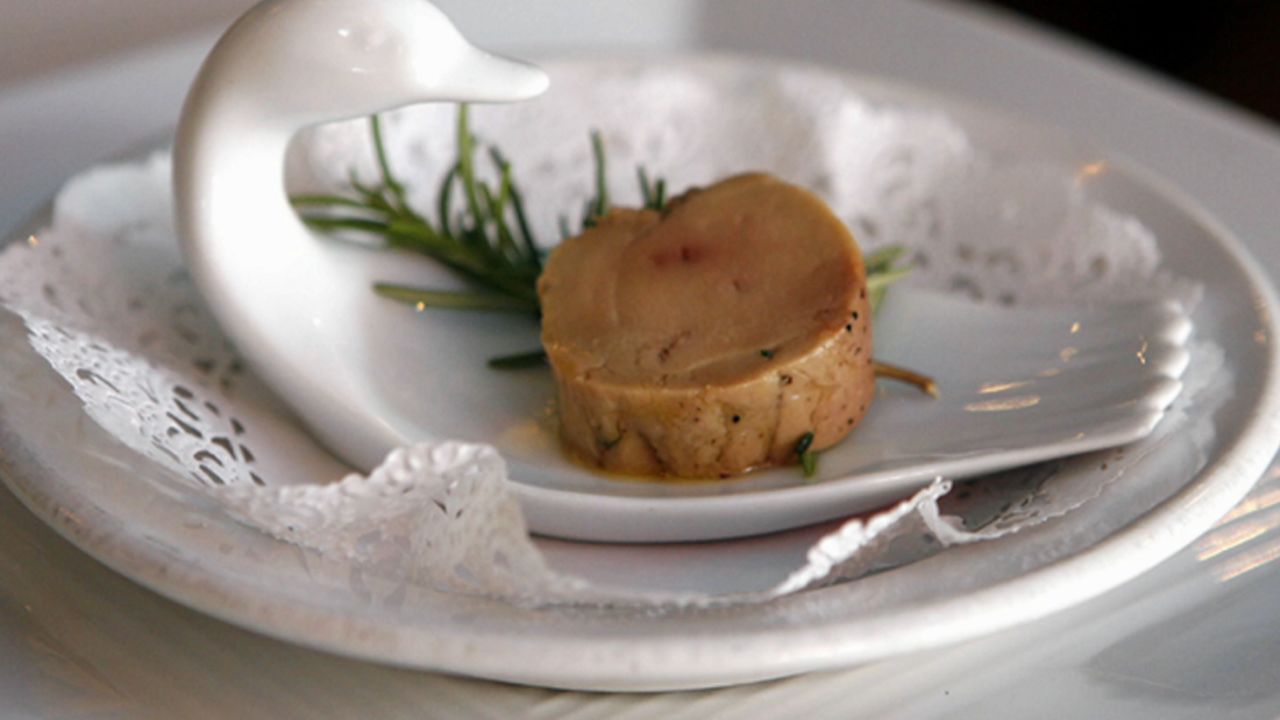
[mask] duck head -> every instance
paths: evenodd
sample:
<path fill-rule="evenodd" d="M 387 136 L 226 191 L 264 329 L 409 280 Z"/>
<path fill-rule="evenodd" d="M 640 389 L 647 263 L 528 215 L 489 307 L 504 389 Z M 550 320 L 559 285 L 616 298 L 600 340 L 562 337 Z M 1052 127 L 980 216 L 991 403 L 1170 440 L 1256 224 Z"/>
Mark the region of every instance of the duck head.
<path fill-rule="evenodd" d="M 257 107 L 255 122 L 299 126 L 363 116 L 412 103 L 436 100 L 495 102 L 523 100 L 540 94 L 549 84 L 545 73 L 530 65 L 494 55 L 472 46 L 441 11 L 426 0 L 267 0 L 250 11 L 229 30 L 210 56 L 190 97 L 199 98 L 231 86 L 241 110 Z"/>

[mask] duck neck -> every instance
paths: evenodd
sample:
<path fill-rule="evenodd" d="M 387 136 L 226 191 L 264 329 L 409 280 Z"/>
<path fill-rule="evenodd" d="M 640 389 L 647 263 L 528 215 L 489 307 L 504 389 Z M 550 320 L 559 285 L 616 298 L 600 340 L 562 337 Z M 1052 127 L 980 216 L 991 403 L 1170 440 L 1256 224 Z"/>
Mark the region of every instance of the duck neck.
<path fill-rule="evenodd" d="M 211 275 L 225 276 L 220 270 L 233 266 L 262 292 L 262 285 L 283 282 L 272 269 L 316 260 L 314 242 L 290 205 L 284 182 L 285 155 L 292 135 L 303 125 L 267 115 L 270 107 L 257 104 L 259 112 L 247 112 L 240 96 L 219 88 L 204 94 L 199 86 L 194 89 L 179 129 L 174 158 L 175 207 L 178 235 L 183 241 L 192 274 L 204 290 L 216 295 L 227 290 L 225 285 L 203 283 L 202 279 Z M 261 257 L 261 263 L 245 263 L 245 257 Z M 211 297 L 215 308 L 222 298 Z"/>

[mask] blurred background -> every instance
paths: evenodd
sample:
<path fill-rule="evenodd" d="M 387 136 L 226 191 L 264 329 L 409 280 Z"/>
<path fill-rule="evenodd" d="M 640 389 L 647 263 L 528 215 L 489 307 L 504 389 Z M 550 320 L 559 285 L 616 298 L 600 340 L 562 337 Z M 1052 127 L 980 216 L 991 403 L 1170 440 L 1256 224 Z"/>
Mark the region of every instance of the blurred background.
<path fill-rule="evenodd" d="M 1206 90 L 1274 120 L 1280 120 L 1280 3 L 1275 0 L 1200 0 L 1187 3 L 1101 0 L 987 0 L 986 5 L 1026 17 L 1128 58 L 1144 66 Z M 967 0 L 948 0 L 960 4 Z"/>
<path fill-rule="evenodd" d="M 1054 28 L 1066 37 L 1100 47 L 1143 66 L 1219 96 L 1275 121 L 1280 119 L 1280 3 L 1275 0 L 1220 0 L 1183 3 L 1101 0 L 934 0 L 981 13 L 1011 14 Z M 0 0 L 0 87 L 75 64 L 90 62 L 119 50 L 220 26 L 253 4 L 254 0 Z M 714 38 L 721 26 L 764 21 L 776 14 L 795 15 L 797 2 L 775 2 L 766 10 L 761 2 L 730 0 L 647 0 L 646 5 L 669 5 L 670 17 L 691 21 Z M 436 0 L 446 10 L 471 18 L 483 18 L 499 6 L 498 16 L 537 16 L 542 9 L 536 3 L 496 0 L 485 3 Z M 823 3 L 807 14 L 856 18 L 859 11 L 873 12 L 876 2 L 923 2 L 929 0 L 845 0 Z M 584 3 L 580 13 L 557 21 L 609 22 L 609 17 L 626 18 L 628 1 Z M 639 27 L 637 43 L 642 45 L 644 30 Z"/>

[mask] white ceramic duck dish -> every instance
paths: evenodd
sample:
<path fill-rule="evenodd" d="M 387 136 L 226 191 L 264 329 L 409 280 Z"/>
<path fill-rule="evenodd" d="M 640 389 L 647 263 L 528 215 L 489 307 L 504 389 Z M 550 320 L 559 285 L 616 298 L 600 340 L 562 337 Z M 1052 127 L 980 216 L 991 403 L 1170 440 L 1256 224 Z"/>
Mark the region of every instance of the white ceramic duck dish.
<path fill-rule="evenodd" d="M 333 449 L 350 461 L 370 467 L 401 439 L 363 398 L 362 373 L 352 372 L 349 359 L 364 356 L 358 339 L 325 331 L 334 315 L 357 312 L 371 300 L 367 284 L 348 281 L 357 258 L 319 243 L 291 210 L 284 185 L 285 154 L 289 141 L 300 129 L 320 123 L 360 117 L 408 104 L 429 101 L 502 102 L 539 96 L 549 81 L 538 68 L 492 55 L 470 46 L 444 14 L 426 0 L 268 0 L 251 9 L 217 43 L 194 82 L 182 114 L 174 154 L 174 180 L 177 223 L 192 274 L 224 330 L 251 363 Z"/>
<path fill-rule="evenodd" d="M 377 466 L 392 447 L 447 438 L 490 443 L 502 452 L 530 529 L 542 534 L 588 540 L 661 542 L 726 538 L 785 529 L 874 508 L 904 497 L 939 475 L 968 476 L 1131 441 L 1148 433 L 1180 390 L 1191 326 L 1183 309 L 1166 303 L 1096 308 L 1072 305 L 1016 311 L 923 294 L 894 293 L 877 320 L 877 352 L 936 375 L 944 397 L 926 402 L 912 395 L 883 398 L 852 441 L 824 453 L 819 475 L 809 480 L 793 468 L 774 468 L 726 483 L 620 482 L 570 461 L 543 420 L 554 392 L 548 372 L 494 373 L 482 359 L 537 346 L 537 327 L 526 318 L 412 310 L 372 293 L 373 281 L 443 288 L 458 280 L 428 259 L 310 235 L 290 209 L 284 189 L 285 148 L 295 131 L 318 122 L 356 117 L 422 100 L 517 100 L 538 94 L 547 84 L 541 71 L 475 51 L 427 0 L 272 0 L 255 8 L 220 41 L 194 85 L 179 132 L 175 163 L 178 220 L 191 271 L 223 328 L 250 362 L 332 451 L 362 470 Z M 774 96 L 753 92 L 753 83 L 725 82 L 726 99 L 750 114 Z M 1076 168 L 1094 153 L 1059 155 L 1053 143 L 1032 148 L 1061 168 Z M 990 138 L 1017 126 L 997 117 L 974 124 L 974 132 Z M 749 77 L 795 70 L 747 64 L 735 71 Z M 326 477 L 291 465 L 284 482 Z M 982 337 L 983 352 L 956 352 L 973 344 Z"/>

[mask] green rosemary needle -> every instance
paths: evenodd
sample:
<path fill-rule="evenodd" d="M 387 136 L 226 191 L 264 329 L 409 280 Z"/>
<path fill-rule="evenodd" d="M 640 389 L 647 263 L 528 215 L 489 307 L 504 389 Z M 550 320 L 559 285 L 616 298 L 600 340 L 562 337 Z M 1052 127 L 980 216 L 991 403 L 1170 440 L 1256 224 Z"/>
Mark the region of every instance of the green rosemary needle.
<path fill-rule="evenodd" d="M 375 283 L 374 291 L 385 297 L 416 306 L 420 311 L 429 308 L 536 314 L 538 310 L 537 303 L 523 298 L 489 292 L 463 291 L 444 291 L 418 288 L 386 283 Z"/>
<path fill-rule="evenodd" d="M 644 166 L 638 166 L 637 171 L 637 178 L 641 193 L 644 208 L 662 212 L 666 207 L 666 187 L 665 180 L 661 178 L 657 179 L 656 183 L 651 184 Z"/>
<path fill-rule="evenodd" d="M 814 432 L 810 431 L 804 434 L 797 442 L 794 451 L 800 462 L 806 478 L 811 477 L 816 473 L 817 465 L 817 452 L 811 449 L 815 436 Z"/>
<path fill-rule="evenodd" d="M 889 286 L 910 274 L 910 266 L 897 264 L 906 250 L 899 246 L 886 246 L 871 252 L 864 259 L 869 304 L 873 313 L 878 310 Z"/>
<path fill-rule="evenodd" d="M 490 358 L 487 362 L 489 368 L 499 370 L 512 370 L 546 366 L 546 355 L 544 351 L 538 350 L 524 353 Z"/>

